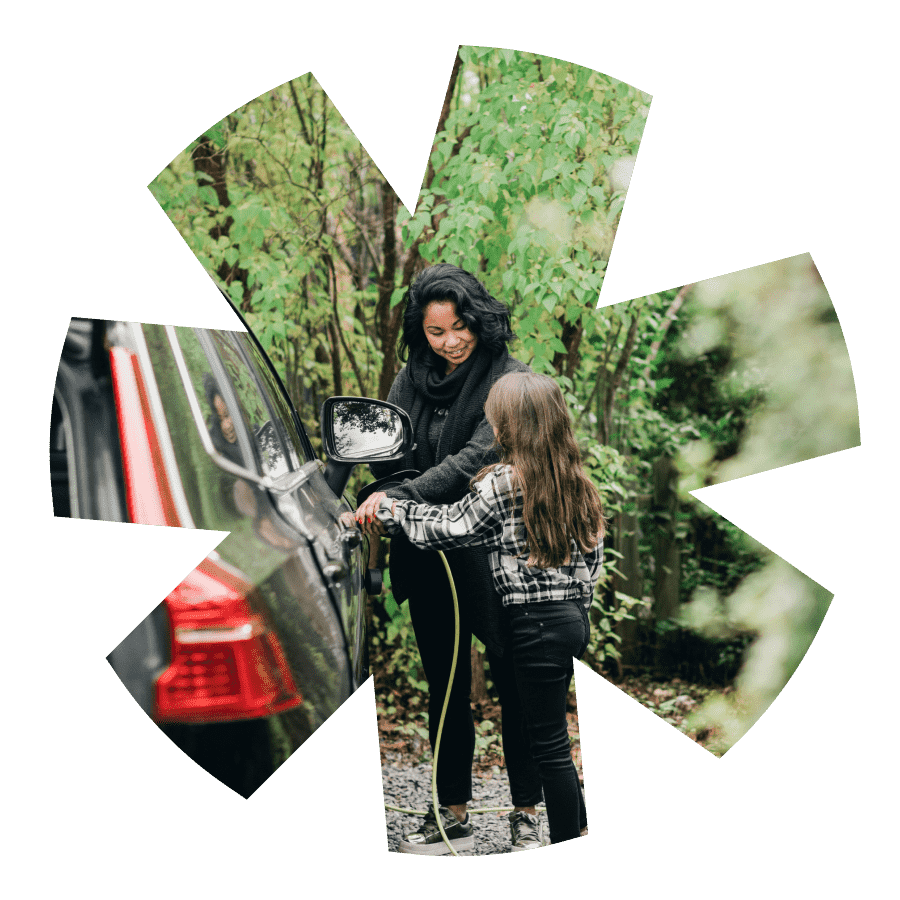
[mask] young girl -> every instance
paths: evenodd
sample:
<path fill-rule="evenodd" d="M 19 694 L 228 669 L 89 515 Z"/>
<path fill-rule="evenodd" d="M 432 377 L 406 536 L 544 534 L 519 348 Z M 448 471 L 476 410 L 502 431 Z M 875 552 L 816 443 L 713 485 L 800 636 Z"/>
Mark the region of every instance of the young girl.
<path fill-rule="evenodd" d="M 571 756 L 566 717 L 566 698 L 573 672 L 573 657 L 581 658 L 589 640 L 588 611 L 602 560 L 604 521 L 599 496 L 583 469 L 562 393 L 551 377 L 529 373 L 510 373 L 497 380 L 486 399 L 485 414 L 494 431 L 501 462 L 482 470 L 472 481 L 473 492 L 455 504 L 439 507 L 384 497 L 375 515 L 392 533 L 402 530 L 416 546 L 439 549 L 478 544 L 491 547 L 490 564 L 495 585 L 508 615 L 510 638 L 505 651 L 512 653 L 532 751 L 540 773 L 552 844 L 578 837 L 586 824 L 583 796 Z"/>

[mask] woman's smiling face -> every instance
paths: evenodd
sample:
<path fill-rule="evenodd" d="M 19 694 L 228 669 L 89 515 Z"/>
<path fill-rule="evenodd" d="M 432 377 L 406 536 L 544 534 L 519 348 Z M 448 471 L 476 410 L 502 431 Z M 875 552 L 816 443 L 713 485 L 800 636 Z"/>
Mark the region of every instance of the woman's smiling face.
<path fill-rule="evenodd" d="M 434 352 L 446 361 L 445 374 L 448 375 L 469 358 L 477 345 L 478 338 L 458 315 L 456 304 L 451 301 L 434 301 L 425 308 L 423 319 L 423 328 L 429 344 Z"/>

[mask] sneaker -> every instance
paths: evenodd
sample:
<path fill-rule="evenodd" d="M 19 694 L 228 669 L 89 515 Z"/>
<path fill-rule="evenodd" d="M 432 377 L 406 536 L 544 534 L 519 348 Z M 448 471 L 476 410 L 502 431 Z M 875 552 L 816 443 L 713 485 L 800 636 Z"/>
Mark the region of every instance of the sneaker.
<path fill-rule="evenodd" d="M 433 806 L 425 815 L 422 826 L 414 832 L 405 835 L 398 845 L 398 852 L 425 855 L 441 855 L 451 853 L 440 834 Z M 447 808 L 440 805 L 439 809 L 444 830 L 455 852 L 475 849 L 474 831 L 469 813 L 463 822 L 459 822 L 454 814 Z"/>
<path fill-rule="evenodd" d="M 538 816 L 529 814 L 523 811 L 515 811 L 508 814 L 510 824 L 512 843 L 512 851 L 520 851 L 538 848 L 547 844 L 543 831 L 543 826 Z"/>

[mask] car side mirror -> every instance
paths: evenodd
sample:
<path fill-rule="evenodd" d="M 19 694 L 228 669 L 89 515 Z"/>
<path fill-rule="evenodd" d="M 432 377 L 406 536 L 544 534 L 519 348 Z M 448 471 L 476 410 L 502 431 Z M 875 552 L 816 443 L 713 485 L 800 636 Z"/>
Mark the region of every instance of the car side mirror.
<path fill-rule="evenodd" d="M 354 466 L 361 463 L 398 461 L 413 447 L 413 432 L 408 414 L 403 410 L 385 401 L 366 398 L 340 396 L 327 399 L 323 405 L 321 417 L 321 430 L 324 448 L 328 461 L 325 472 L 325 478 L 331 488 L 338 496 L 342 494 Z"/>

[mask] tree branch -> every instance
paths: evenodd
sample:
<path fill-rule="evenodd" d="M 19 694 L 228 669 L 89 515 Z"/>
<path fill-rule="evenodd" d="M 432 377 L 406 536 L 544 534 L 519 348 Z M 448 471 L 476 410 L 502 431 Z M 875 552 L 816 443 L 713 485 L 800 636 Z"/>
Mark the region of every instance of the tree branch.
<path fill-rule="evenodd" d="M 461 66 L 461 58 L 457 50 L 448 86 L 435 134 L 435 140 L 432 146 L 423 186 L 423 191 L 429 189 L 433 183 L 436 173 L 431 158 L 436 148 L 438 137 L 444 132 L 449 115 L 451 101 L 458 79 Z M 426 229 L 423 230 L 410 248 L 404 261 L 402 286 L 408 286 L 421 259 L 420 248 L 426 237 Z M 451 156 L 458 153 L 463 141 L 472 132 L 469 125 L 457 138 Z M 431 228 L 433 233 L 437 232 L 442 216 L 433 216 L 431 220 Z"/>
<path fill-rule="evenodd" d="M 333 309 L 333 320 L 337 336 L 340 341 L 355 377 L 362 397 L 367 395 L 367 387 L 354 356 L 345 338 L 338 307 L 337 280 L 334 264 L 330 255 L 326 254 L 325 258 L 330 272 L 332 311 Z M 335 385 L 338 394 L 343 393 L 342 389 L 338 389 L 338 383 L 336 380 Z M 331 337 L 334 341 L 334 331 Z"/>
<path fill-rule="evenodd" d="M 631 319 L 624 346 L 610 381 L 607 383 L 604 404 L 602 443 L 607 444 L 611 433 L 611 422 L 614 397 L 622 379 L 623 374 L 632 353 L 636 339 L 639 314 L 636 313 Z"/>
<path fill-rule="evenodd" d="M 648 356 L 647 364 L 644 370 L 643 376 L 646 381 L 650 381 L 650 371 L 667 333 L 674 321 L 690 290 L 695 286 L 691 283 L 682 287 L 670 305 L 665 316 L 659 336 L 651 344 Z"/>

